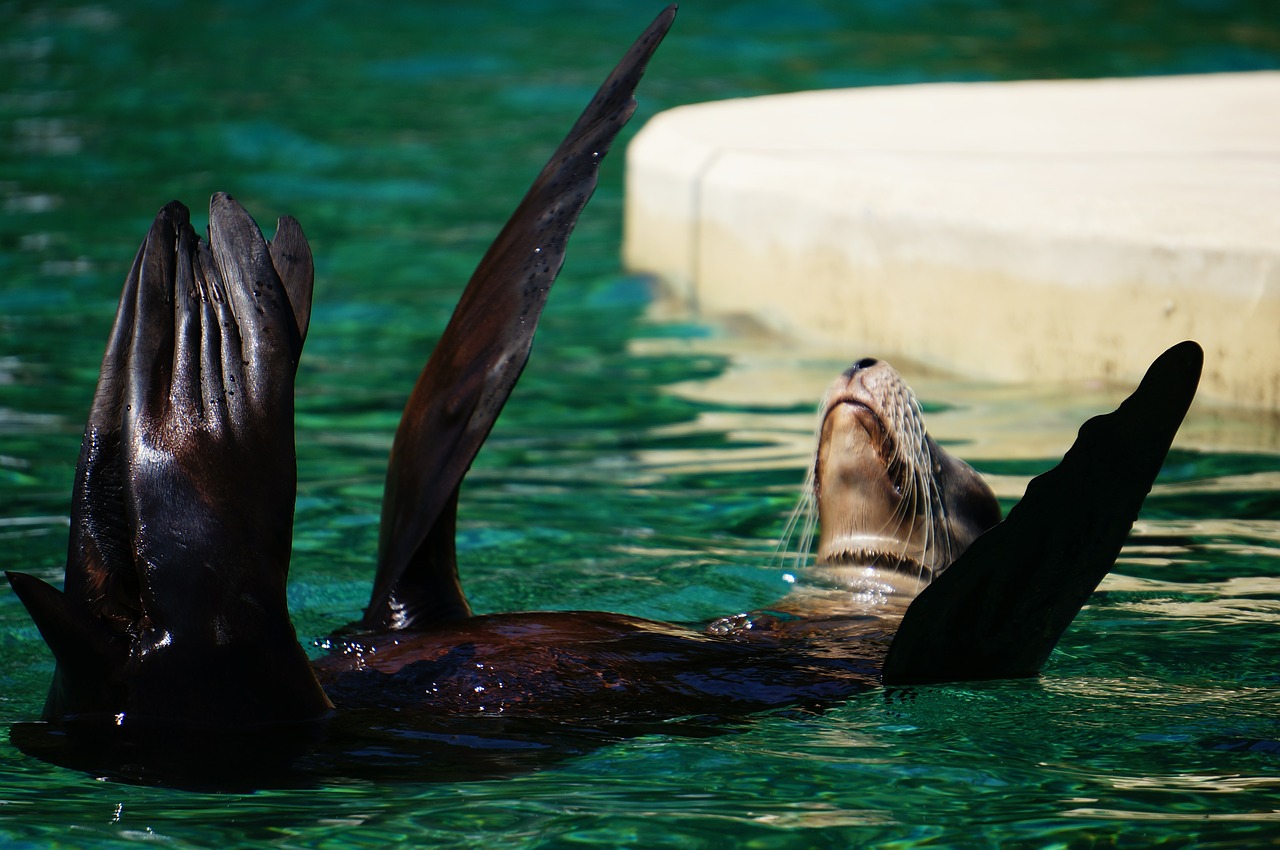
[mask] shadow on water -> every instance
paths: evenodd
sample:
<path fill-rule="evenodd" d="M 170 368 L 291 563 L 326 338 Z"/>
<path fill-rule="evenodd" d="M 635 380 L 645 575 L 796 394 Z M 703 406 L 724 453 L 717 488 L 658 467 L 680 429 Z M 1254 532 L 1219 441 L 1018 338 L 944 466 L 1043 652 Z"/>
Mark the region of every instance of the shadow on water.
<path fill-rule="evenodd" d="M 270 788 L 316 787 L 344 780 L 427 783 L 469 782 L 496 779 L 532 772 L 631 738 L 654 735 L 696 739 L 731 734 L 746 727 L 744 719 L 708 717 L 675 720 L 625 721 L 594 725 L 531 718 L 479 717 L 407 718 L 394 712 L 345 711 L 319 728 L 227 733 L 147 730 L 147 735 L 132 738 L 111 730 L 70 729 L 39 722 L 15 723 L 10 730 L 10 742 L 24 753 L 56 765 L 120 782 L 202 791 L 247 792 Z"/>

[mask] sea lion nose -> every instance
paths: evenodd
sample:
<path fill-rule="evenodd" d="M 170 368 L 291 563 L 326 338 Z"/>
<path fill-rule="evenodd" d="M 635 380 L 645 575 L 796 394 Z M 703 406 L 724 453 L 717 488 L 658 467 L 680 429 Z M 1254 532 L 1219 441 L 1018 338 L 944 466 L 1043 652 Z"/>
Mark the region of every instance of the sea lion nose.
<path fill-rule="evenodd" d="M 876 365 L 879 361 L 875 358 L 871 357 L 865 357 L 856 361 L 846 370 L 842 374 L 840 380 L 847 383 L 851 381 L 861 372 Z"/>

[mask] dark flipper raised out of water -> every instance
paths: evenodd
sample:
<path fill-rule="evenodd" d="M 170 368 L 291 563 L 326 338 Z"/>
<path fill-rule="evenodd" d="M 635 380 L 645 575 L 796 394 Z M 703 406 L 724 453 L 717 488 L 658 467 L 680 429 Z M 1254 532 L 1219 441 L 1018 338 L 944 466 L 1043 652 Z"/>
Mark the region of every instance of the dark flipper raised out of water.
<path fill-rule="evenodd" d="M 332 653 L 311 665 L 297 643 L 285 599 L 296 476 L 293 447 L 293 380 L 308 324 L 312 279 L 311 255 L 297 222 L 283 218 L 271 244 L 237 202 L 222 194 L 211 202 L 209 244 L 197 238 L 180 203 L 161 210 L 127 280 L 86 430 L 73 496 L 71 541 L 63 591 L 19 572 L 8 575 L 58 662 L 39 735 L 27 728 L 19 744 L 30 751 L 97 769 L 154 762 L 162 774 L 177 763 L 187 783 L 202 769 L 235 775 L 266 756 L 288 763 L 328 751 L 383 751 L 360 742 L 386 728 L 386 710 L 419 726 L 398 741 L 457 741 L 457 726 L 471 718 L 478 739 L 495 712 L 508 720 L 494 734 L 522 749 L 531 734 L 551 753 L 571 752 L 665 719 L 694 715 L 729 717 L 787 704 L 822 705 L 876 684 L 900 610 L 891 616 L 758 617 L 759 628 L 700 630 L 602 612 L 543 612 L 472 616 L 458 581 L 453 547 L 459 485 L 522 371 L 548 291 L 562 264 L 566 240 L 595 185 L 598 163 L 634 109 L 633 90 L 675 13 L 664 11 L 624 57 L 560 146 L 475 272 L 406 406 L 390 459 L 374 590 L 362 621 L 331 639 Z M 1188 405 L 1199 373 L 1199 347 L 1185 342 L 1161 359 L 1109 428 L 1090 423 L 1061 467 L 1037 480 L 1022 506 L 972 545 L 989 570 L 956 562 L 955 577 L 920 596 L 941 613 L 918 615 L 912 603 L 888 671 L 896 682 L 1033 674 L 1116 555 Z M 1096 533 L 1098 544 L 1039 557 L 1034 590 L 1016 567 L 1035 542 Z M 929 667 L 933 639 L 951 643 L 960 631 L 995 649 L 978 663 L 949 656 Z M 1006 639 L 1023 643 L 1039 628 L 1031 656 L 1001 665 L 1001 605 L 1021 624 Z M 1052 513 L 1096 480 L 1111 489 L 1085 509 Z M 432 770 L 459 754 L 452 744 L 429 749 Z M 988 605 L 976 621 L 961 617 L 976 595 Z M 883 446 L 893 442 L 884 422 L 867 420 Z M 201 758 L 175 758 L 174 739 Z M 1107 464 L 1125 465 L 1112 482 Z M 1052 628 L 1034 625 L 1049 611 Z"/>
<path fill-rule="evenodd" d="M 666 9 L 634 44 L 612 72 L 552 156 L 477 267 L 410 396 L 397 431 L 390 458 L 381 521 L 377 572 L 371 599 L 360 624 L 365 629 L 401 628 L 465 617 L 471 613 L 458 583 L 454 539 L 458 488 L 524 368 L 543 307 L 563 263 L 569 236 L 597 184 L 599 164 L 637 106 L 633 94 L 650 59 L 674 20 L 675 7 Z"/>
<path fill-rule="evenodd" d="M 1195 394 L 1204 358 L 1200 345 L 1187 341 L 1165 351 L 1151 366 L 1137 389 L 1115 412 L 1090 419 L 1081 428 L 1077 439 L 1058 466 L 1031 481 L 1024 496 L 1004 520 L 981 536 L 912 602 L 899 626 L 881 673 L 886 685 L 1033 676 L 1041 670 L 1055 645 L 1095 588 L 1110 571 L 1158 473 Z"/>

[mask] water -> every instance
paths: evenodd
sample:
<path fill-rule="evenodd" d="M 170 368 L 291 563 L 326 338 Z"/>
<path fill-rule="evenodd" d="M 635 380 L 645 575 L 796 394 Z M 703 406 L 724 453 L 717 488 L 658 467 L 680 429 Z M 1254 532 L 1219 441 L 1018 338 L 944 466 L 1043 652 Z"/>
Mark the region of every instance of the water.
<path fill-rule="evenodd" d="M 70 485 L 83 422 L 122 278 L 154 212 L 171 197 L 186 200 L 198 222 L 213 190 L 230 190 L 266 225 L 283 212 L 300 217 L 317 254 L 316 308 L 298 385 L 299 492 L 290 603 L 301 635 L 314 638 L 353 618 L 367 597 L 386 452 L 401 404 L 476 259 L 598 81 L 657 9 L 649 4 L 524 2 L 480 6 L 386 5 L 373 12 L 337 4 L 2 3 L 0 17 L 0 561 L 54 581 L 62 575 Z M 0 742 L 0 841 L 17 846 L 260 846 L 619 847 L 1246 846 L 1280 837 L 1280 690 L 1274 660 L 1280 656 L 1280 431 L 1273 420 L 1195 408 L 1118 568 L 1068 633 L 1040 681 L 866 692 L 823 714 L 779 712 L 712 739 L 654 730 L 515 777 L 468 782 L 343 778 L 319 787 L 218 795 L 123 785 L 47 765 Z M 461 551 L 465 583 L 477 610 L 587 607 L 676 620 L 701 619 L 768 603 L 783 585 L 773 551 L 803 474 L 814 402 L 831 374 L 865 351 L 795 353 L 774 340 L 745 340 L 651 306 L 649 287 L 618 270 L 621 144 L 573 241 L 530 366 L 464 490 Z M 1280 23 L 1269 0 L 1167 3 L 783 2 L 688 2 L 644 83 L 636 122 L 677 103 L 816 87 L 927 80 L 1179 73 L 1280 67 Z M 994 387 L 906 368 L 937 436 L 988 474 L 1006 505 L 1066 448 L 1078 423 L 1122 397 L 1117 387 Z M 37 717 L 52 664 L 15 598 L 0 593 L 0 724 Z"/>

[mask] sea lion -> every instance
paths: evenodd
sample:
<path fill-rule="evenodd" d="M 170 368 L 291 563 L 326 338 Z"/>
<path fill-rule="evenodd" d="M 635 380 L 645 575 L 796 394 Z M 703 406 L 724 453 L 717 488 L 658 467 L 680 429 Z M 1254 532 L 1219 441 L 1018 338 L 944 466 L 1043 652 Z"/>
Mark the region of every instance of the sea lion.
<path fill-rule="evenodd" d="M 811 489 L 822 524 L 816 569 L 802 577 L 799 590 L 769 609 L 716 620 L 700 630 L 604 612 L 527 612 L 429 620 L 420 616 L 401 628 L 358 629 L 330 637 L 330 655 L 315 662 L 320 682 L 339 708 L 381 707 L 442 713 L 553 716 L 580 722 L 631 721 L 704 713 L 730 716 L 788 704 L 822 704 L 878 683 L 1017 677 L 1037 674 L 1064 629 L 1111 566 L 1156 475 L 1198 383 L 1202 354 L 1196 343 L 1181 343 L 1157 359 L 1134 394 L 1116 412 L 1090 420 L 1060 467 L 1034 480 L 1023 503 L 1002 522 L 995 496 L 972 468 L 943 450 L 927 433 L 915 397 L 890 365 L 864 358 L 838 379 L 823 404 Z M 1043 540 L 1070 538 L 1078 527 L 1090 536 L 1089 545 L 1045 549 Z M 917 599 L 938 595 L 937 617 L 913 615 Z M 976 645 L 983 650 L 967 655 L 943 647 Z M 971 567 L 973 550 L 983 551 L 981 566 Z M 1091 501 L 1082 486 L 1103 490 Z M 950 585 L 958 589 L 939 595 L 931 589 Z M 1026 586 L 1030 576 L 1050 591 Z M 991 535 L 1004 545 L 980 545 Z"/>
<path fill-rule="evenodd" d="M 464 618 L 419 616 L 400 628 L 354 629 L 329 639 L 330 654 L 316 662 L 317 676 L 340 708 L 358 708 L 372 702 L 385 707 L 420 708 L 428 690 L 433 712 L 571 717 L 575 720 L 627 720 L 695 714 L 738 714 L 786 704 L 828 702 L 874 684 L 889 634 L 912 598 L 980 534 L 1000 520 L 998 500 L 976 470 L 944 450 L 926 433 L 920 404 L 890 364 L 865 357 L 836 379 L 823 400 L 805 502 L 816 506 L 821 531 L 816 566 L 804 571 L 794 591 L 767 610 L 725 617 L 698 629 L 604 612 L 524 612 Z"/>
<path fill-rule="evenodd" d="M 825 703 L 884 681 L 939 680 L 1033 674 L 1117 553 L 1194 394 L 1203 355 L 1193 342 L 1166 351 L 1118 412 L 1090 421 L 1060 467 L 1033 482 L 1024 501 L 1001 522 L 978 476 L 926 437 L 914 402 L 880 409 L 857 392 L 886 371 L 864 361 L 850 373 L 824 421 L 814 484 L 822 499 L 845 486 L 890 497 L 884 506 L 852 509 L 849 492 L 836 497 L 847 508 L 825 539 L 826 561 L 869 555 L 866 540 L 879 540 L 870 565 L 887 577 L 901 568 L 923 590 L 898 622 L 878 612 L 799 617 L 784 610 L 736 617 L 730 628 L 679 626 L 604 612 L 535 612 L 473 616 L 458 579 L 453 537 L 460 483 L 523 369 L 548 289 L 559 271 L 569 233 L 595 184 L 598 162 L 634 108 L 633 90 L 675 13 L 670 7 L 642 35 L 592 100 L 477 268 L 405 407 L 389 464 L 374 588 L 362 619 L 328 641 L 329 653 L 310 665 L 299 647 L 284 604 L 295 481 L 292 421 L 293 380 L 308 323 L 312 281 L 310 252 L 297 222 L 283 218 L 270 244 L 241 206 L 224 194 L 211 201 L 209 244 L 197 239 L 179 203 L 161 210 L 130 274 L 107 349 L 77 471 L 66 582 L 61 591 L 18 572 L 8 576 L 58 661 L 43 719 L 56 728 L 100 731 L 136 742 L 185 731 L 199 741 L 285 738 L 305 743 L 314 726 L 390 709 L 400 718 L 500 715 L 604 726 L 706 713 L 726 717 L 779 705 Z M 997 634 L 1018 649 L 957 659 L 934 648 Z M 1042 543 L 1082 533 L 1098 543 L 1048 550 Z M 1026 589 L 1024 577 L 1045 574 L 1054 594 Z M 871 476 L 871 486 L 850 479 L 859 466 Z M 1105 498 L 1089 499 L 1083 488 L 1105 488 Z M 935 614 L 914 615 L 923 600 Z M 836 449 L 853 441 L 852 459 Z"/>

